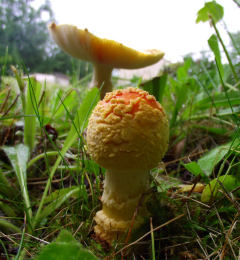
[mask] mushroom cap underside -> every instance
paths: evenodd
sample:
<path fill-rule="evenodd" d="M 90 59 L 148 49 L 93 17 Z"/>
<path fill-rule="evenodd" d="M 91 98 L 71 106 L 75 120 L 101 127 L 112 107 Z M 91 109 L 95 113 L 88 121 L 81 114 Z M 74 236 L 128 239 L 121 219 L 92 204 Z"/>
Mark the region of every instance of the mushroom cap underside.
<path fill-rule="evenodd" d="M 107 39 L 100 38 L 90 33 L 87 29 L 83 30 L 79 29 L 75 26 L 71 25 L 57 25 L 53 22 L 49 27 L 50 34 L 51 34 L 54 40 L 59 46 L 63 50 L 67 53 L 76 58 L 96 63 L 104 64 L 114 68 L 118 68 L 135 69 L 140 68 L 151 65 L 159 61 L 164 55 L 164 53 L 158 50 L 151 50 L 144 52 L 140 52 L 115 41 Z"/>

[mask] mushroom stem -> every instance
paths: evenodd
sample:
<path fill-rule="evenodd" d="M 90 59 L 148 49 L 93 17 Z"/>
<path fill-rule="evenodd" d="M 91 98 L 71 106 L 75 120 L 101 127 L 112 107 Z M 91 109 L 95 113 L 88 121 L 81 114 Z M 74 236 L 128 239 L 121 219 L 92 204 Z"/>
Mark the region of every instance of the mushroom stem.
<path fill-rule="evenodd" d="M 103 100 L 99 101 L 93 111 L 89 121 L 87 133 L 87 142 L 88 150 L 92 158 L 99 164 L 107 170 L 102 199 L 103 206 L 102 210 L 97 212 L 95 219 L 97 224 L 94 229 L 96 236 L 110 244 L 115 240 L 122 241 L 124 233 L 130 228 L 135 229 L 141 225 L 146 214 L 145 203 L 140 199 L 143 193 L 145 193 L 149 186 L 149 182 L 148 178 L 150 170 L 158 165 L 168 147 L 168 142 L 169 130 L 167 117 L 162 106 L 158 103 L 154 97 L 150 95 L 145 91 L 131 87 L 126 89 L 120 89 L 106 94 Z M 132 221 L 136 209 L 140 201 L 141 206 L 137 212 L 138 213 L 132 225 Z"/>
<path fill-rule="evenodd" d="M 101 239 L 109 242 L 110 244 L 113 240 L 122 236 L 131 225 L 132 218 L 137 207 L 142 194 L 148 189 L 149 185 L 149 171 L 143 170 L 115 170 L 107 170 L 104 183 L 104 191 L 101 199 L 103 204 L 102 210 L 98 211 L 95 217 L 95 220 L 97 224 L 94 229 L 97 236 Z M 143 220 L 139 215 L 135 220 L 134 224 L 134 228 L 139 227 Z M 144 211 L 145 209 L 144 205 L 141 205 L 141 210 Z"/>
<path fill-rule="evenodd" d="M 113 68 L 110 66 L 103 65 L 98 63 L 95 63 L 94 66 L 94 70 L 93 79 L 94 85 L 96 85 L 100 90 L 100 95 L 101 99 L 103 99 L 106 93 L 112 91 L 111 75 Z"/>

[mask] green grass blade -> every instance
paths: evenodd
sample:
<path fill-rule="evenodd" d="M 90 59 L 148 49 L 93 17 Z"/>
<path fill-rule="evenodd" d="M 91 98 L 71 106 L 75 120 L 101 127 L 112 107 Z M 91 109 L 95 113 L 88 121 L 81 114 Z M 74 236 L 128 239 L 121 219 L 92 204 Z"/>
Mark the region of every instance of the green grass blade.
<path fill-rule="evenodd" d="M 7 260 L 11 259 L 9 258 L 7 250 L 2 240 L 0 238 L 0 245 L 2 246 L 4 254 L 5 254 Z"/>
<path fill-rule="evenodd" d="M 51 170 L 49 178 L 47 183 L 41 200 L 35 217 L 33 226 L 35 227 L 36 225 L 40 220 L 41 211 L 50 186 L 51 185 L 51 181 L 55 173 L 58 166 L 62 160 L 63 157 L 67 151 L 76 140 L 79 135 L 80 138 L 83 131 L 87 125 L 87 121 L 91 112 L 93 108 L 96 104 L 99 99 L 99 90 L 96 88 L 92 88 L 87 94 L 81 105 L 80 105 L 78 110 L 73 121 L 69 132 L 59 156 L 58 157 L 54 165 Z"/>
<path fill-rule="evenodd" d="M 36 132 L 36 117 L 31 117 L 31 115 L 35 115 L 37 110 L 38 110 L 38 103 L 40 96 L 42 85 L 35 80 L 36 79 L 30 78 L 28 80 L 28 84 L 27 93 L 25 114 L 28 117 L 24 117 L 25 124 L 24 127 L 24 143 L 29 147 L 30 151 L 32 151 L 34 147 L 35 136 Z"/>
<path fill-rule="evenodd" d="M 10 233 L 12 232 L 21 233 L 21 230 L 16 226 L 8 221 L 4 219 L 1 219 L 0 217 L 0 230 L 4 230 L 4 232 Z"/>
<path fill-rule="evenodd" d="M 167 81 L 167 75 L 166 73 L 161 76 L 157 77 L 156 77 L 148 81 L 141 84 L 140 85 L 141 88 L 149 93 L 155 97 L 157 101 L 158 101 L 161 103 L 165 88 Z"/>
<path fill-rule="evenodd" d="M 7 202 L 3 201 L 3 203 L 1 200 L 0 203 L 0 211 L 4 212 L 5 215 L 9 217 L 16 217 L 17 215 L 15 211 L 16 207 L 15 205 L 11 205 L 10 207 L 9 202 L 10 201 L 5 201 Z M 16 193 L 15 191 L 13 194 Z"/>
<path fill-rule="evenodd" d="M 31 205 L 28 193 L 27 184 L 27 174 L 26 176 L 27 163 L 29 156 L 29 148 L 23 144 L 19 144 L 14 147 L 4 147 L 2 148 L 8 157 L 16 174 L 19 184 L 24 201 L 25 206 L 25 210 L 29 223 L 31 223 L 32 215 Z"/>
<path fill-rule="evenodd" d="M 15 258 L 15 260 L 22 259 L 24 259 L 25 253 L 25 251 L 22 251 L 24 241 L 25 233 L 25 226 L 24 226 L 21 237 L 21 240 L 19 245 L 18 252 Z"/>
<path fill-rule="evenodd" d="M 77 186 L 69 188 L 68 188 L 56 191 L 48 197 L 46 198 L 45 202 L 51 200 L 51 201 L 42 211 L 39 218 L 42 219 L 48 216 L 61 206 L 61 205 L 71 197 L 80 192 L 80 187 L 75 187 Z"/>
<path fill-rule="evenodd" d="M 22 76 L 17 69 L 13 66 L 11 66 L 11 69 L 14 74 L 17 81 L 20 93 L 22 104 L 23 111 L 25 111 L 26 107 L 26 101 L 25 92 L 24 94 L 25 89 L 24 78 L 23 80 Z"/>
<path fill-rule="evenodd" d="M 205 97 L 202 99 L 196 102 L 193 106 L 195 111 L 207 109 L 211 109 L 213 107 L 217 109 L 218 108 L 228 108 L 232 106 L 239 105 L 240 103 L 240 93 L 236 92 L 229 92 L 226 97 L 226 93 L 222 92 L 223 93 L 215 93 L 213 96 Z"/>
<path fill-rule="evenodd" d="M 12 198 L 14 195 L 14 191 L 15 191 L 10 185 L 7 178 L 4 175 L 1 169 L 0 170 L 0 194 L 9 198 Z"/>
<path fill-rule="evenodd" d="M 217 37 L 219 40 L 221 44 L 228 61 L 230 67 L 232 71 L 234 77 L 237 83 L 239 80 L 238 74 L 237 74 L 234 66 L 232 62 L 231 58 L 227 49 L 219 32 L 216 26 L 216 24 L 214 20 L 212 18 L 211 21 L 217 35 Z M 223 77 L 223 74 L 220 75 Z M 221 73 L 221 70 L 220 71 Z"/>

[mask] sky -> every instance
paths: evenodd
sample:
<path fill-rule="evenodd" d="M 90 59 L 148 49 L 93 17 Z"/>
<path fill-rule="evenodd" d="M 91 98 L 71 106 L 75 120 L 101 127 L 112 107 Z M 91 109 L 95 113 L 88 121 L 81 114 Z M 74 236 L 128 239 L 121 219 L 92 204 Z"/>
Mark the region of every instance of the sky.
<path fill-rule="evenodd" d="M 181 60 L 183 56 L 189 53 L 195 53 L 196 57 L 202 50 L 209 51 L 207 40 L 215 30 L 207 23 L 195 23 L 198 10 L 204 6 L 205 0 L 106 0 L 50 0 L 55 17 L 58 24 L 72 24 L 77 26 L 82 29 L 87 28 L 89 31 L 102 38 L 112 39 L 139 50 L 152 49 L 159 49 L 165 52 L 165 59 L 175 62 Z M 218 0 L 217 2 L 224 7 L 224 21 L 231 32 L 235 32 L 239 30 L 240 16 L 240 10 L 233 0 Z M 228 39 L 223 29 L 222 34 L 228 45 Z M 44 0 L 36 0 L 36 5 Z M 221 31 L 223 26 L 219 25 Z"/>

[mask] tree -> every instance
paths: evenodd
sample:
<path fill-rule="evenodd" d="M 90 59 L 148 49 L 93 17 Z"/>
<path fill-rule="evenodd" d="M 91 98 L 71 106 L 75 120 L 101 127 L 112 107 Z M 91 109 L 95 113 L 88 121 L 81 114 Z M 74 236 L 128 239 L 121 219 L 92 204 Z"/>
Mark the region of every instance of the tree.
<path fill-rule="evenodd" d="M 58 48 L 54 42 L 50 39 L 47 26 L 50 22 L 54 20 L 54 17 L 49 0 L 45 0 L 45 3 L 36 10 L 32 7 L 31 3 L 34 0 L 0 0 L 0 71 L 4 66 L 2 65 L 18 65 L 23 66 L 30 72 L 44 72 L 51 73 L 58 72 L 68 74 L 76 70 L 77 65 L 78 75 L 80 78 L 84 76 L 92 70 L 92 67 L 88 68 L 88 65 L 84 62 L 75 60 Z M 47 21 L 42 19 L 43 14 L 48 17 Z"/>
<path fill-rule="evenodd" d="M 0 56 L 2 57 L 6 55 L 6 50 L 8 50 L 8 63 L 15 64 L 19 64 L 24 63 L 25 66 L 32 71 L 37 71 L 48 55 L 47 51 L 48 33 L 46 26 L 49 21 L 43 21 L 41 17 L 43 12 L 47 12 L 51 20 L 54 17 L 48 0 L 37 11 L 30 5 L 30 1 L 24 0 L 1 0 L 0 11 Z"/>

